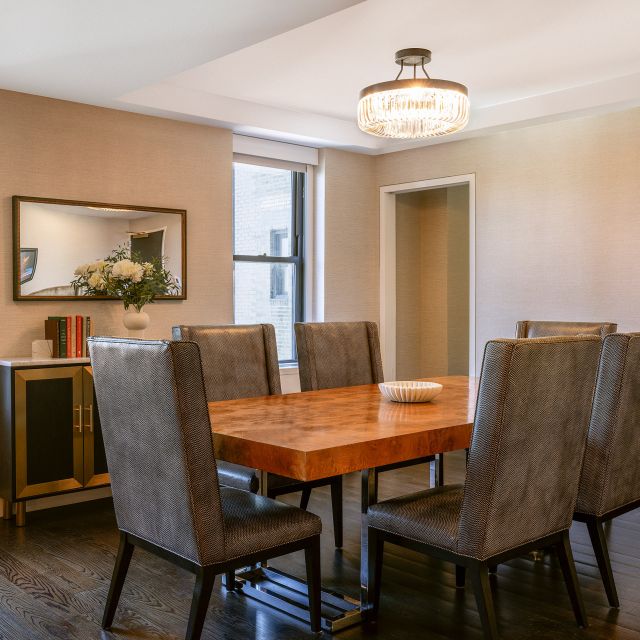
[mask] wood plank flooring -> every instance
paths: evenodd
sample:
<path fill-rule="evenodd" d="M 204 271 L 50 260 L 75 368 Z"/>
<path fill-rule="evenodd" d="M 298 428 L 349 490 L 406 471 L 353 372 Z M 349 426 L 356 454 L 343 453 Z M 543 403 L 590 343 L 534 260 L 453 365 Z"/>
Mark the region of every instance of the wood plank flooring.
<path fill-rule="evenodd" d="M 99 626 L 116 550 L 118 537 L 110 499 L 28 514 L 28 527 L 19 530 L 11 523 L 0 521 L 0 640 L 60 640 L 171 639 L 184 637 L 193 581 L 189 574 L 143 551 L 136 550 L 112 632 L 101 631 Z M 558 563 L 548 555 L 542 563 L 523 557 L 500 567 L 492 581 L 501 634 L 506 639 L 555 638 L 640 640 L 640 510 L 616 519 L 607 532 L 621 604 L 620 610 L 609 609 L 584 524 L 575 523 L 570 535 L 591 625 L 586 631 L 576 628 Z M 380 620 L 375 628 L 354 627 L 335 635 L 340 640 L 371 638 L 394 640 L 429 638 L 479 639 L 483 637 L 471 587 L 456 591 L 453 566 L 390 545 L 386 547 Z M 226 594 L 218 580 L 215 587 L 203 635 L 206 640 L 293 640 L 314 638 L 305 625 L 238 594 Z M 357 597 L 359 580 L 359 476 L 345 477 L 345 549 L 334 550 L 328 490 L 315 489 L 309 507 L 323 517 L 323 585 Z M 420 466 L 386 473 L 381 478 L 381 498 L 425 488 L 426 466 Z M 447 456 L 446 482 L 461 482 L 464 474 L 464 456 L 457 453 Z M 304 576 L 303 554 L 295 554 L 272 564 L 297 575 Z M 285 498 L 295 504 L 297 494 Z"/>

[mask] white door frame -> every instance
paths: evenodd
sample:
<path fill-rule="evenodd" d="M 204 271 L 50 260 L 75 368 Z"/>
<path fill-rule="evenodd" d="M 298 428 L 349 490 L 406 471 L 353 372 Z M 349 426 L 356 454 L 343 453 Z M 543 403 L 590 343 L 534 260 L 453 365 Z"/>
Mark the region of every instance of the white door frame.
<path fill-rule="evenodd" d="M 399 194 L 444 187 L 468 184 L 469 188 L 469 369 L 469 375 L 475 375 L 475 263 L 475 174 L 458 175 L 380 187 L 380 326 L 382 355 L 387 379 L 395 380 L 396 374 L 396 196 Z"/>

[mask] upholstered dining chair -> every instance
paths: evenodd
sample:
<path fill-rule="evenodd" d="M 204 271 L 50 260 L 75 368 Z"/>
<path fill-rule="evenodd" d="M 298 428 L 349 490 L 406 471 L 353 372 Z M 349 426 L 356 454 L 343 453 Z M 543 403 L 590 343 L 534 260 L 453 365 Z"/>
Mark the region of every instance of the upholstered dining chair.
<path fill-rule="evenodd" d="M 194 341 L 200 346 L 207 398 L 209 402 L 281 394 L 281 387 L 275 330 L 272 324 L 224 325 L 192 326 L 182 325 L 173 327 L 173 340 Z M 286 494 L 302 491 L 300 508 L 307 509 L 311 488 L 331 485 L 335 545 L 341 548 L 343 541 L 342 506 L 341 485 L 337 487 L 337 481 L 332 479 L 303 482 L 273 474 L 268 474 L 266 495 L 272 498 Z M 257 492 L 259 483 L 256 470 L 222 461 L 217 461 L 219 479 L 222 484 Z"/>
<path fill-rule="evenodd" d="M 634 509 L 640 507 L 640 433 L 640 333 L 607 335 L 604 339 L 581 479 L 574 519 L 586 523 L 610 606 L 619 608 L 619 601 L 608 552 L 603 523 Z"/>
<path fill-rule="evenodd" d="M 518 321 L 516 325 L 516 338 L 529 338 L 559 336 L 596 335 L 603 337 L 617 330 L 617 323 L 581 322 L 551 321 Z"/>
<path fill-rule="evenodd" d="M 449 485 L 381 502 L 370 507 L 368 514 L 369 592 L 373 618 L 378 611 L 383 544 L 390 541 L 457 564 L 457 582 L 469 570 L 482 623 L 487 638 L 498 638 L 497 627 L 488 575 L 489 568 L 529 550 L 553 547 L 557 552 L 578 625 L 587 626 L 587 620 L 578 584 L 568 535 L 577 496 L 601 341 L 595 336 L 510 340 L 493 340 L 486 344 L 465 482 L 464 486 Z M 556 464 L 547 464 L 550 456 Z"/>
<path fill-rule="evenodd" d="M 563 321 L 518 321 L 516 325 L 516 338 L 530 338 L 560 336 L 595 335 L 602 337 L 616 331 L 618 327 L 616 323 L 581 322 Z M 535 550 L 531 552 L 532 558 L 536 560 L 543 560 L 544 554 L 542 550 Z M 496 571 L 495 566 L 491 570 Z"/>
<path fill-rule="evenodd" d="M 375 322 L 359 321 L 354 322 L 336 322 L 296 323 L 295 328 L 301 391 L 307 391 L 379 383 L 384 381 L 378 328 Z M 375 480 L 377 484 L 379 473 L 386 471 L 433 461 L 434 456 L 429 456 L 376 468 Z M 443 471 L 443 455 L 439 454 L 438 483 L 442 485 Z"/>
<path fill-rule="evenodd" d="M 244 566 L 303 549 L 306 555 L 311 627 L 316 632 L 320 627 L 320 589 L 319 546 L 321 523 L 318 517 L 297 508 L 245 491 L 219 485 L 210 423 L 198 345 L 186 342 L 146 341 L 109 338 L 89 338 L 89 348 L 111 482 L 120 542 L 102 622 L 103 629 L 111 627 L 134 548 L 140 547 L 195 573 L 196 578 L 186 636 L 187 640 L 194 640 L 200 637 L 216 575 Z"/>

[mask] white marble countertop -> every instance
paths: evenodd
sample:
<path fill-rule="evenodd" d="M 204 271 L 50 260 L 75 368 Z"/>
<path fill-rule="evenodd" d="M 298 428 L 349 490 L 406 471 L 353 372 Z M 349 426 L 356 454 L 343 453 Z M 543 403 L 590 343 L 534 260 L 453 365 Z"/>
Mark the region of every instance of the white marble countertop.
<path fill-rule="evenodd" d="M 21 357 L 0 357 L 0 366 L 15 368 L 18 367 L 35 367 L 42 366 L 65 365 L 85 365 L 90 363 L 90 359 L 88 357 L 82 358 L 43 358 Z"/>

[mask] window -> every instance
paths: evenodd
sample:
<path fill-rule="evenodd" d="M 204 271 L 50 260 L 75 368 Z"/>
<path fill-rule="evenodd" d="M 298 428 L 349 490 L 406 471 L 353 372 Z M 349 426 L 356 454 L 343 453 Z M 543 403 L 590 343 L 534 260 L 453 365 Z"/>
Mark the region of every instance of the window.
<path fill-rule="evenodd" d="M 303 266 L 302 261 L 305 172 L 280 167 L 234 162 L 233 175 L 234 291 L 234 316 L 236 324 L 272 323 L 275 328 L 280 363 L 296 362 L 293 323 L 303 319 Z"/>

